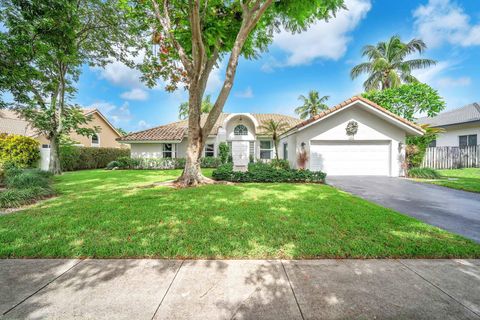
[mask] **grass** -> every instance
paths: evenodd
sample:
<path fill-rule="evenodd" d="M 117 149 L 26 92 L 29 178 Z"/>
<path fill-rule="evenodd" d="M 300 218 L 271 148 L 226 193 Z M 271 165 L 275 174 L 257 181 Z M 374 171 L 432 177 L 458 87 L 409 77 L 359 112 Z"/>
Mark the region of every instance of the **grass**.
<path fill-rule="evenodd" d="M 161 171 L 114 171 L 92 170 L 64 174 L 56 179 L 56 187 L 60 195 L 21 212 L 0 216 L 0 258 L 36 257 L 103 257 L 220 258 L 308 258 L 321 257 L 338 258 L 410 257 L 449 258 L 453 257 L 480 258 L 480 246 L 471 241 L 353 196 L 326 185 L 308 184 L 265 184 L 209 185 L 197 188 L 175 189 L 162 186 L 148 187 L 154 182 L 167 181 L 181 174 L 179 170 Z"/>
<path fill-rule="evenodd" d="M 439 179 L 428 181 L 427 182 L 442 186 L 451 188 L 456 189 L 480 193 L 480 168 L 467 168 L 463 169 L 443 170 L 438 170 L 442 177 Z"/>

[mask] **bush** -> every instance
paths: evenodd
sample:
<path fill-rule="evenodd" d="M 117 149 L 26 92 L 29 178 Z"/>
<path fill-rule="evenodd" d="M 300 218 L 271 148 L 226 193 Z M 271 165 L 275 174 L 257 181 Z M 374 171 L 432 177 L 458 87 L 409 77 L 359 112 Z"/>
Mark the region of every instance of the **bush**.
<path fill-rule="evenodd" d="M 258 162 L 249 164 L 247 172 L 240 172 L 233 171 L 233 164 L 230 163 L 219 166 L 216 170 L 214 170 L 212 175 L 215 180 L 220 180 L 236 182 L 303 182 L 324 183 L 326 175 L 325 173 L 319 171 L 315 172 L 308 170 L 286 169 L 274 167 L 272 164 Z"/>
<path fill-rule="evenodd" d="M 63 171 L 72 171 L 86 169 L 90 169 L 105 168 L 111 162 L 121 157 L 130 157 L 130 149 L 107 148 L 87 147 L 80 147 L 65 145 L 60 148 L 60 158 L 61 166 Z"/>
<path fill-rule="evenodd" d="M 139 158 L 121 157 L 116 160 L 109 163 L 106 167 L 106 169 L 112 169 L 116 167 L 120 169 L 155 169 L 159 170 L 178 169 L 182 169 L 185 167 L 186 159 L 184 158 Z M 202 168 L 215 168 L 222 164 L 220 158 L 208 157 L 206 158 L 201 158 L 200 163 Z"/>
<path fill-rule="evenodd" d="M 200 166 L 203 168 L 216 168 L 222 164 L 222 160 L 220 158 L 210 157 L 203 157 L 205 158 L 201 158 L 201 161 Z M 183 165 L 184 168 L 185 164 L 185 162 Z"/>
<path fill-rule="evenodd" d="M 8 134 L 2 133 L 4 134 L 0 134 L 0 163 L 11 163 L 17 166 L 22 167 L 34 167 L 37 163 L 40 158 L 39 144 L 36 140 L 32 138 L 19 135 Z"/>
<path fill-rule="evenodd" d="M 23 205 L 31 204 L 38 200 L 52 195 L 53 193 L 52 189 L 48 188 L 36 187 L 32 187 L 24 189 L 8 189 L 0 192 L 0 208 L 14 208 L 19 207 Z"/>
<path fill-rule="evenodd" d="M 218 147 L 219 157 L 222 164 L 224 164 L 228 162 L 228 160 L 230 152 L 228 144 L 225 142 L 221 142 Z"/>
<path fill-rule="evenodd" d="M 11 170 L 7 171 L 5 178 L 5 184 L 7 188 L 24 189 L 33 187 L 48 188 L 50 184 L 51 180 L 51 174 L 47 172 L 37 169 L 24 169 L 26 170 L 16 171 Z"/>
<path fill-rule="evenodd" d="M 414 168 L 410 168 L 407 173 L 408 173 L 408 177 L 412 178 L 431 179 L 437 179 L 441 178 L 441 175 L 436 170 L 429 168 L 420 168 L 416 167 Z"/>
<path fill-rule="evenodd" d="M 276 168 L 283 169 L 287 170 L 290 169 L 290 166 L 288 161 L 286 160 L 278 159 L 272 159 L 271 161 L 271 165 Z"/>

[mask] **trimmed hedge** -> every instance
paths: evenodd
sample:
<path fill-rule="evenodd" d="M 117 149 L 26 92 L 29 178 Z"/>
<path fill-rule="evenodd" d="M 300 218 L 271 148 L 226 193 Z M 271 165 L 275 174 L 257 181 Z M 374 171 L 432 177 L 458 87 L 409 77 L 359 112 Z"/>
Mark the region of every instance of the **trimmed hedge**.
<path fill-rule="evenodd" d="M 301 182 L 324 183 L 326 175 L 324 172 L 317 171 L 290 169 L 277 168 L 267 163 L 258 162 L 249 164 L 247 172 L 233 171 L 233 164 L 229 163 L 220 166 L 215 170 L 214 170 L 212 175 L 215 180 L 221 180 L 235 182 Z"/>
<path fill-rule="evenodd" d="M 176 169 L 183 169 L 185 166 L 186 158 L 139 158 L 121 157 L 116 160 L 112 161 L 106 165 L 106 169 L 141 169 L 155 169 L 159 170 Z M 219 158 L 209 157 L 201 158 L 201 163 L 200 164 L 202 168 L 216 168 L 221 164 L 221 160 Z"/>
<path fill-rule="evenodd" d="M 92 169 L 105 168 L 110 162 L 122 157 L 130 157 L 130 149 L 86 147 L 66 146 L 62 146 L 60 149 L 60 157 L 61 167 L 63 171 L 71 171 L 87 169 Z"/>
<path fill-rule="evenodd" d="M 0 164 L 10 163 L 20 167 L 34 167 L 40 158 L 39 143 L 34 139 L 29 137 L 18 135 L 1 133 L 0 136 Z"/>

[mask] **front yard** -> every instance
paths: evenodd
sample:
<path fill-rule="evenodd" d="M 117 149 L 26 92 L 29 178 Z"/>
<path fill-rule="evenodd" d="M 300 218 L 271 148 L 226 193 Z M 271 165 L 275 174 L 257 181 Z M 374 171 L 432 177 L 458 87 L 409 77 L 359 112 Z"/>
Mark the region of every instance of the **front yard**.
<path fill-rule="evenodd" d="M 114 171 L 93 170 L 67 173 L 55 180 L 60 195 L 21 212 L 0 216 L 0 257 L 150 257 L 173 258 L 243 258 L 388 257 L 480 257 L 480 246 L 471 241 L 324 185 L 308 184 L 261 184 L 211 185 L 180 190 L 162 186 L 151 186 L 155 182 L 171 180 L 180 174 L 180 170 L 160 171 Z"/>
<path fill-rule="evenodd" d="M 434 184 L 456 189 L 480 193 L 480 168 L 464 168 L 466 169 L 443 170 L 437 170 L 443 177 L 440 179 L 427 181 Z"/>

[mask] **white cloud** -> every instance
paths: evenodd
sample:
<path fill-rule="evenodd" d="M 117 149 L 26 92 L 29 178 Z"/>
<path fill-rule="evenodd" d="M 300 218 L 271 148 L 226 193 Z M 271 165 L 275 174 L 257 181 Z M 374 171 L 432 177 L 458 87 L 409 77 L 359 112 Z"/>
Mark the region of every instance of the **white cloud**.
<path fill-rule="evenodd" d="M 92 104 L 86 108 L 95 108 L 99 110 L 104 116 L 116 126 L 127 124 L 133 118 L 130 111 L 128 102 L 125 102 L 122 106 L 117 106 L 111 103 L 103 101 L 101 101 Z"/>
<path fill-rule="evenodd" d="M 237 92 L 235 93 L 235 97 L 242 98 L 253 98 L 254 96 L 252 88 L 249 86 L 243 91 Z"/>
<path fill-rule="evenodd" d="M 471 83 L 471 78 L 469 77 L 462 77 L 456 78 L 448 77 L 444 77 L 439 79 L 438 78 L 437 84 L 438 82 L 439 87 L 443 88 L 458 87 L 462 87 L 469 86 Z"/>
<path fill-rule="evenodd" d="M 139 70 L 130 68 L 130 67 L 119 61 L 115 61 L 108 64 L 103 68 L 99 67 L 92 68 L 100 73 L 100 77 L 110 82 L 115 85 L 128 88 L 143 88 L 146 86 L 141 82 L 140 78 L 142 74 Z M 135 57 L 132 57 L 133 62 L 138 63 L 143 62 L 144 54 L 140 54 Z"/>
<path fill-rule="evenodd" d="M 421 82 L 425 83 L 430 84 L 439 77 L 439 75 L 449 69 L 452 65 L 449 61 L 438 61 L 437 64 L 431 67 L 425 69 L 417 70 L 413 72 L 414 76 Z"/>
<path fill-rule="evenodd" d="M 148 94 L 145 90 L 138 88 L 134 88 L 129 91 L 127 91 L 121 94 L 121 98 L 128 100 L 137 100 L 142 101 L 147 99 L 148 98 Z"/>
<path fill-rule="evenodd" d="M 152 127 L 151 124 L 150 124 L 144 120 L 140 120 L 137 125 L 137 129 L 138 131 L 143 130 L 144 130 L 148 129 Z"/>
<path fill-rule="evenodd" d="M 222 63 L 220 66 L 214 67 L 210 74 L 209 78 L 207 83 L 206 90 L 205 90 L 207 94 L 211 94 L 216 92 L 220 89 L 223 84 L 224 80 L 223 79 L 223 75 L 225 67 Z"/>
<path fill-rule="evenodd" d="M 275 62 L 270 62 L 261 69 L 268 72 L 273 68 L 280 66 L 292 66 L 308 64 L 319 58 L 337 60 L 343 56 L 347 50 L 347 46 L 351 39 L 349 33 L 355 29 L 371 8 L 371 4 L 370 0 L 347 0 L 346 3 L 348 10 L 342 10 L 338 12 L 336 17 L 329 20 L 328 22 L 324 21 L 317 22 L 304 32 L 297 34 L 293 34 L 284 30 L 275 36 L 274 41 L 274 45 L 287 53 L 288 57 L 285 62 L 275 65 Z"/>
<path fill-rule="evenodd" d="M 467 46 L 480 45 L 480 23 L 476 24 L 472 24 L 470 16 L 464 12 L 463 8 L 459 6 L 455 3 L 449 0 L 429 0 L 428 4 L 419 6 L 414 12 L 415 26 L 418 36 L 424 40 L 428 46 L 434 47 L 438 46 L 445 42 L 456 45 Z"/>

